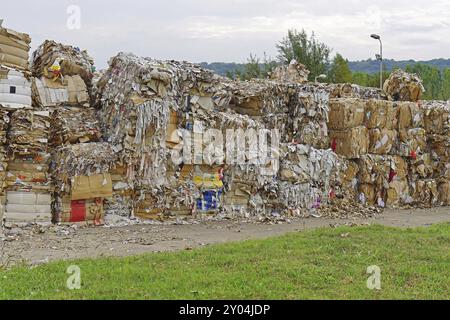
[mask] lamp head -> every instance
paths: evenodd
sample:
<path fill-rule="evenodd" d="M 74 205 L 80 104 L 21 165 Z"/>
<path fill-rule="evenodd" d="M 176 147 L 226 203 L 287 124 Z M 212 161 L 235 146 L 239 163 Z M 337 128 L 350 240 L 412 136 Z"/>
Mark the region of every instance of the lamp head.
<path fill-rule="evenodd" d="M 379 35 L 375 34 L 371 34 L 370 37 L 377 40 L 380 40 L 381 37 Z"/>

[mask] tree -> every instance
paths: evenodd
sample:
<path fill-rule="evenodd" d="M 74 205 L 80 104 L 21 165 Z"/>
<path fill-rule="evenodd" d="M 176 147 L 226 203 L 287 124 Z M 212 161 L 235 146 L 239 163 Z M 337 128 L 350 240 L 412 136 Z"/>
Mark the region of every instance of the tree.
<path fill-rule="evenodd" d="M 442 80 L 441 74 L 439 69 L 435 67 L 419 63 L 415 64 L 406 66 L 405 71 L 411 73 L 415 73 L 419 75 L 423 82 L 425 88 L 425 92 L 423 95 L 422 99 L 426 100 L 435 99 L 443 99 L 442 84 Z"/>
<path fill-rule="evenodd" d="M 443 70 L 442 75 L 442 98 L 445 100 L 449 100 L 450 98 L 450 68 L 447 68 Z"/>
<path fill-rule="evenodd" d="M 328 75 L 330 82 L 335 83 L 348 83 L 352 82 L 352 73 L 350 69 L 348 64 L 348 60 L 344 59 L 338 52 L 334 58 L 330 69 L 328 73 Z"/>
<path fill-rule="evenodd" d="M 329 64 L 329 57 L 331 50 L 328 46 L 323 43 L 319 42 L 314 33 L 309 37 L 305 30 L 299 32 L 294 29 L 288 31 L 288 35 L 277 44 L 278 56 L 278 60 L 283 64 L 289 64 L 294 59 L 298 62 L 304 64 L 310 72 L 309 79 L 312 80 L 317 76 L 326 72 Z"/>
<path fill-rule="evenodd" d="M 269 74 L 276 66 L 276 62 L 269 58 L 264 53 L 264 58 L 263 63 L 256 55 L 250 54 L 250 56 L 247 60 L 247 62 L 241 70 L 236 70 L 233 72 L 228 72 L 227 75 L 228 77 L 233 79 L 248 80 L 255 78 L 267 78 Z"/>

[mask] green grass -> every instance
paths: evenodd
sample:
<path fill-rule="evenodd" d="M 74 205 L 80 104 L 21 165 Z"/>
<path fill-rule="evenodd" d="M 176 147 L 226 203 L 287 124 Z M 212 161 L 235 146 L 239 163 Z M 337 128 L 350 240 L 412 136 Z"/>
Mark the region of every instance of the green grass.
<path fill-rule="evenodd" d="M 327 228 L 289 234 L 281 237 L 211 246 L 190 251 L 167 253 L 154 253 L 132 257 L 88 259 L 66 262 L 61 261 L 33 268 L 19 267 L 0 272 L 0 299 L 246 299 L 446 299 L 450 299 L 450 223 L 423 228 L 401 229 L 379 226 Z M 75 263 L 81 268 L 82 287 L 79 291 L 66 289 L 67 267 Z M 366 286 L 366 268 L 374 264 L 381 268 L 381 290 L 369 290 Z"/>

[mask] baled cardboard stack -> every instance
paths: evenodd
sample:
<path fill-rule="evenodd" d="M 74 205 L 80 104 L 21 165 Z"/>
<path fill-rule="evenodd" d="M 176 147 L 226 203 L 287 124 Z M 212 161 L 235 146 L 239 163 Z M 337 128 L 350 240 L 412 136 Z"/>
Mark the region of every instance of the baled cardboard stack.
<path fill-rule="evenodd" d="M 328 125 L 330 129 L 330 145 L 335 152 L 349 159 L 355 159 L 367 153 L 369 148 L 369 133 L 367 127 L 364 126 L 365 110 L 367 103 L 366 101 L 359 99 L 332 99 L 329 104 L 330 112 Z"/>
<path fill-rule="evenodd" d="M 39 111 L 22 109 L 14 112 L 11 116 L 11 121 L 8 134 L 10 158 L 8 165 L 7 178 L 7 203 L 5 215 L 7 221 L 28 222 L 32 221 L 47 222 L 51 222 L 50 195 L 52 191 L 51 180 L 48 171 L 48 167 L 50 160 L 50 156 L 48 148 L 48 139 L 50 123 L 49 111 Z M 16 199 L 24 199 L 23 205 L 18 204 Z"/>
<path fill-rule="evenodd" d="M 52 164 L 51 169 L 53 181 L 55 188 L 52 205 L 55 223 L 75 223 L 98 224 L 103 223 L 104 209 L 104 198 L 112 196 L 112 182 L 107 170 L 99 170 L 92 157 L 102 163 L 101 157 L 108 159 L 112 156 L 107 154 L 110 150 L 107 145 L 101 144 L 101 129 L 95 110 L 90 104 L 90 94 L 94 69 L 93 60 L 87 53 L 75 47 L 61 44 L 46 40 L 33 54 L 33 73 L 35 77 L 33 83 L 33 95 L 35 106 L 49 110 L 51 127 L 49 138 L 49 144 L 52 154 Z M 67 161 L 73 162 L 70 166 Z M 68 173 L 69 168 L 73 169 Z M 78 167 L 74 169 L 76 163 Z"/>
<path fill-rule="evenodd" d="M 11 110 L 26 108 L 31 108 L 32 104 L 31 95 L 31 85 L 29 67 L 28 61 L 31 39 L 27 34 L 17 32 L 13 30 L 4 28 L 0 24 L 0 107 Z"/>
<path fill-rule="evenodd" d="M 416 74 L 411 74 L 399 69 L 392 71 L 389 77 L 384 83 L 383 88 L 390 98 L 395 101 L 406 101 L 417 102 L 420 98 L 422 94 L 425 90 L 423 86 L 422 81 Z"/>
<path fill-rule="evenodd" d="M 56 222 L 78 222 L 97 225 L 103 223 L 104 213 L 103 201 L 107 197 L 112 197 L 112 181 L 109 172 L 115 166 L 116 160 L 115 154 L 109 143 L 93 143 L 82 143 L 58 147 L 54 152 L 53 159 L 53 175 L 55 187 L 54 201 L 52 205 L 55 219 Z"/>

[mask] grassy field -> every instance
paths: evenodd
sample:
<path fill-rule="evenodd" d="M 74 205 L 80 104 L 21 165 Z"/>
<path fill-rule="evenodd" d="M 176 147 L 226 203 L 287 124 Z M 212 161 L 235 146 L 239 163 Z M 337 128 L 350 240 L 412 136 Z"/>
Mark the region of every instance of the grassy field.
<path fill-rule="evenodd" d="M 271 239 L 217 245 L 189 251 L 169 253 L 156 253 L 124 258 L 104 258 L 52 263 L 34 268 L 21 267 L 0 271 L 0 299 L 235 299 L 450 299 L 450 223 L 423 228 L 399 229 L 379 226 L 327 228 L 290 234 Z M 66 286 L 68 265 L 79 265 L 81 272 L 81 290 L 69 290 Z M 373 264 L 381 268 L 381 290 L 369 290 L 365 284 L 369 275 L 365 270 Z"/>

